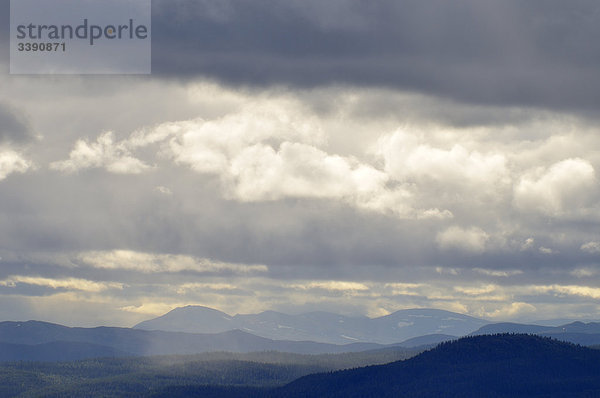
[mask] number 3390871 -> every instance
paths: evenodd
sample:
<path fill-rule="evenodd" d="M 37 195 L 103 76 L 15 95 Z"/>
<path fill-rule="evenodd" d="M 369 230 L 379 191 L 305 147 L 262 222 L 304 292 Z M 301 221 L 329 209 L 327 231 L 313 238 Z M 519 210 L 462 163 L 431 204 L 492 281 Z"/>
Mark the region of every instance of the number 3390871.
<path fill-rule="evenodd" d="M 62 43 L 18 43 L 17 50 L 21 52 L 53 52 L 62 51 L 62 52 L 66 51 L 66 46 L 64 42 Z"/>

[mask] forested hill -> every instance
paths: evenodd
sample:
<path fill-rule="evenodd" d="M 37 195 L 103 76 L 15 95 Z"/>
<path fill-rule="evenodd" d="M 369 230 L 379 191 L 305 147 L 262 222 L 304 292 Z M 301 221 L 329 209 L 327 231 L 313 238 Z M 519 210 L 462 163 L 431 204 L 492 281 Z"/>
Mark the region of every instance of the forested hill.
<path fill-rule="evenodd" d="M 195 389 L 191 387 L 171 388 L 154 396 L 158 397 L 179 397 L 200 396 L 207 398 L 247 397 L 292 398 L 335 398 L 461 397 L 600 397 L 600 352 L 595 350 L 538 336 L 502 334 L 469 337 L 442 344 L 409 360 L 351 370 L 305 376 L 281 388 L 269 390 L 219 387 L 201 387 Z"/>
<path fill-rule="evenodd" d="M 454 342 L 443 343 L 436 348 L 406 361 L 333 373 L 306 376 L 290 384 L 277 393 L 276 397 L 362 397 L 454 397 L 474 396 L 497 397 L 600 396 L 600 351 L 590 349 L 538 336 L 502 334 L 464 338 Z"/>

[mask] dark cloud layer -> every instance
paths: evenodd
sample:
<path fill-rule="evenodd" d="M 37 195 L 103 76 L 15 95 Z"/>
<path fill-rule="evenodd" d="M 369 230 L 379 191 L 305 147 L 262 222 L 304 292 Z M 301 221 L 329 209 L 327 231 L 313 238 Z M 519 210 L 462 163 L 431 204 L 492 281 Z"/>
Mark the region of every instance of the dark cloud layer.
<path fill-rule="evenodd" d="M 600 47 L 597 40 L 600 35 L 600 4 L 594 0 L 546 1 L 455 0 L 451 1 L 385 0 L 370 2 L 359 0 L 314 1 L 294 0 L 263 0 L 247 1 L 225 0 L 153 0 L 153 76 L 185 79 L 208 77 L 232 84 L 261 85 L 278 84 L 307 87 L 330 84 L 373 85 L 412 90 L 473 103 L 542 107 L 593 112 L 600 104 Z M 0 2 L 0 33 L 3 69 L 8 62 L 8 0 Z"/>
<path fill-rule="evenodd" d="M 447 1 L 377 1 L 341 0 L 332 2 L 263 0 L 253 1 L 157 1 L 153 1 L 153 73 L 160 75 L 185 78 L 207 76 L 227 82 L 253 85 L 278 84 L 305 86 L 335 83 L 390 86 L 445 96 L 470 102 L 578 109 L 596 109 L 600 102 L 600 77 L 597 66 L 600 59 L 600 49 L 596 42 L 600 32 L 599 3 L 589 0 L 532 2 L 475 0 Z"/>

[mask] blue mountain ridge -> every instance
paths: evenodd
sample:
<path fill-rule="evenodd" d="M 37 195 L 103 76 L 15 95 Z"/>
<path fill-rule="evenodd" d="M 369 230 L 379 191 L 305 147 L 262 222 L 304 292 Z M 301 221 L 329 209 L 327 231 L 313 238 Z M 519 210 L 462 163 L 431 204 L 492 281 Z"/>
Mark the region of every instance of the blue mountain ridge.
<path fill-rule="evenodd" d="M 70 327 L 39 321 L 29 321 L 25 322 L 0 322 L 0 344 L 4 345 L 6 359 L 0 354 L 0 360 L 41 360 L 76 359 L 106 356 L 122 356 L 126 355 L 139 356 L 185 354 L 220 351 L 225 351 L 242 353 L 260 351 L 275 351 L 305 354 L 356 352 L 382 348 L 386 346 L 369 343 L 353 343 L 340 345 L 303 341 L 290 341 L 266 339 L 240 330 L 234 330 L 213 334 L 195 334 L 178 332 L 150 331 L 127 328 L 105 327 L 90 328 Z M 64 356 L 67 351 L 78 352 L 82 355 Z M 43 354 L 46 349 L 47 355 Z"/>

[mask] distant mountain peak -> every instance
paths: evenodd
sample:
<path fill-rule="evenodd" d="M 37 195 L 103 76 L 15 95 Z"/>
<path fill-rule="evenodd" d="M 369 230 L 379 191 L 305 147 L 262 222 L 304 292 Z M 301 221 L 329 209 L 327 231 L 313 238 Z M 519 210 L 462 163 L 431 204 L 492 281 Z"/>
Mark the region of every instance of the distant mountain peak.
<path fill-rule="evenodd" d="M 212 308 L 204 306 L 198 305 L 189 305 L 182 307 L 178 307 L 170 311 L 171 312 L 175 312 L 196 311 L 203 311 L 222 314 L 226 315 L 230 316 L 229 315 L 222 311 Z"/>

